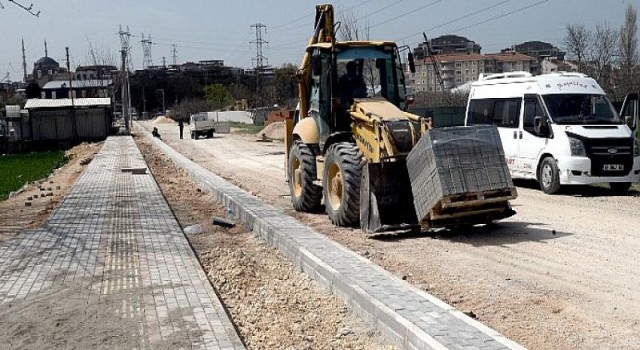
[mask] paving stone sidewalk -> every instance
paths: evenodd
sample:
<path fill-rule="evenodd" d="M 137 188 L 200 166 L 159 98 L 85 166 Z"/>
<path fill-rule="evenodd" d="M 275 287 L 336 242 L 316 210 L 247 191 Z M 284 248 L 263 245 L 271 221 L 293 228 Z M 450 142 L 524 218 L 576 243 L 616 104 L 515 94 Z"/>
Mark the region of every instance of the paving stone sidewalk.
<path fill-rule="evenodd" d="M 143 131 L 147 138 L 177 165 L 185 170 L 193 180 L 209 191 L 226 207 L 231 206 L 235 216 L 272 245 L 276 247 L 296 265 L 343 300 L 359 315 L 377 328 L 392 342 L 405 349 L 459 349 L 464 350 L 497 349 L 525 349 L 496 331 L 467 316 L 450 305 L 394 276 L 369 260 L 349 250 L 270 205 L 265 203 L 183 156 L 162 141 L 151 137 L 150 133 Z"/>
<path fill-rule="evenodd" d="M 37 348 L 40 343 L 47 348 L 80 348 L 167 349 L 188 348 L 211 349 L 244 349 L 243 345 L 152 175 L 123 172 L 121 168 L 146 168 L 146 163 L 131 137 L 109 137 L 100 152 L 88 166 L 70 192 L 40 229 L 21 235 L 0 245 L 0 334 L 10 339 L 0 339 L 0 348 Z M 35 338 L 26 343 L 20 332 L 24 327 L 17 322 L 26 319 L 29 311 L 42 320 L 30 320 L 29 331 Z M 48 321 L 60 329 L 47 333 Z M 60 340 L 63 329 L 67 337 Z"/>

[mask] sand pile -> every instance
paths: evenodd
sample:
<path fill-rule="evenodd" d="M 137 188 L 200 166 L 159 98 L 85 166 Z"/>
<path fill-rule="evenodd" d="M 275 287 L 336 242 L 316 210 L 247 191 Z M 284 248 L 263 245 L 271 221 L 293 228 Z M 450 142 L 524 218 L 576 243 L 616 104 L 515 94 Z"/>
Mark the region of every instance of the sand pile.
<path fill-rule="evenodd" d="M 263 129 L 259 132 L 258 131 L 257 136 L 262 136 L 263 134 L 267 137 L 271 139 L 282 140 L 284 140 L 285 135 L 285 131 L 284 122 L 280 121 L 281 122 L 275 122 L 270 124 Z"/>
<path fill-rule="evenodd" d="M 165 116 L 160 116 L 156 118 L 155 118 L 152 123 L 155 124 L 171 124 L 176 122 L 172 119 Z"/>

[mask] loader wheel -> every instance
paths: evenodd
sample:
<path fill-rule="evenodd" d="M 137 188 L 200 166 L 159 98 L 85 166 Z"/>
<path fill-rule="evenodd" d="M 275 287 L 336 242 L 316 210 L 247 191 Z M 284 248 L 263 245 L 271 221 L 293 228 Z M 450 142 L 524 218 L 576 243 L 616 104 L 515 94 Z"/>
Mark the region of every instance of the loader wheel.
<path fill-rule="evenodd" d="M 362 169 L 364 164 L 363 155 L 355 144 L 347 142 L 341 142 L 330 146 L 326 153 L 323 178 L 323 191 L 326 210 L 329 217 L 333 223 L 339 226 L 350 226 L 357 225 L 360 220 L 360 185 Z"/>
<path fill-rule="evenodd" d="M 540 184 L 541 189 L 547 194 L 554 194 L 558 192 L 560 188 L 559 170 L 557 164 L 556 160 L 552 157 L 546 157 L 542 162 L 539 169 L 539 173 L 538 180 Z"/>
<path fill-rule="evenodd" d="M 305 212 L 310 212 L 317 211 L 320 206 L 322 197 L 322 188 L 313 183 L 317 176 L 316 171 L 316 163 L 314 155 L 306 144 L 299 142 L 295 142 L 290 152 L 288 163 L 289 181 L 290 192 L 293 206 L 296 211 Z"/>

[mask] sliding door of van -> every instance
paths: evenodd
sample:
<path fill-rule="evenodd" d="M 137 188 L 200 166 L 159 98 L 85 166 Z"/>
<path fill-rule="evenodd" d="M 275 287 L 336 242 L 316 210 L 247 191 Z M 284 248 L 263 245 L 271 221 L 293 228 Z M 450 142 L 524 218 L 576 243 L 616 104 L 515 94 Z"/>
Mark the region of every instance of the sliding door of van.
<path fill-rule="evenodd" d="M 467 119 L 467 125 L 473 125 L 492 124 L 496 125 L 499 132 L 507 164 L 512 175 L 517 170 L 516 165 L 516 157 L 518 153 L 518 128 L 520 112 L 521 98 L 491 98 L 489 99 L 472 99 L 469 103 Z"/>
<path fill-rule="evenodd" d="M 545 148 L 548 142 L 548 133 L 542 132 L 536 132 L 535 123 L 536 117 L 542 120 L 548 120 L 546 113 L 537 95 L 524 95 L 523 130 L 520 135 L 519 146 L 519 160 L 521 163 L 521 170 L 525 175 L 525 177 L 535 179 L 537 174 L 537 165 L 538 158 Z"/>
<path fill-rule="evenodd" d="M 498 128 L 505 153 L 506 162 L 513 176 L 518 170 L 518 161 L 517 156 L 519 152 L 518 138 L 521 100 L 520 98 L 510 98 L 506 99 L 494 99 L 494 108 L 492 121 Z"/>

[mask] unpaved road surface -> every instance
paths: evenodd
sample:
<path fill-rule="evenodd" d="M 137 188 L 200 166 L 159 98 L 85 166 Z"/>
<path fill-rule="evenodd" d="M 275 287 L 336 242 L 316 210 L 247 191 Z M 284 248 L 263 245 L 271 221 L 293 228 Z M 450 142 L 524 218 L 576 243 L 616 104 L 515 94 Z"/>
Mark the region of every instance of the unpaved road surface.
<path fill-rule="evenodd" d="M 518 183 L 519 198 L 512 203 L 518 214 L 494 226 L 478 227 L 452 232 L 434 232 L 415 235 L 395 234 L 367 237 L 358 230 L 333 227 L 324 214 L 300 214 L 292 211 L 283 172 L 283 143 L 255 143 L 255 136 L 217 135 L 214 139 L 179 140 L 177 124 L 154 125 L 149 122 L 144 127 L 157 126 L 166 142 L 187 157 L 303 221 L 312 227 L 415 285 L 437 296 L 464 311 L 472 311 L 479 320 L 530 349 L 640 349 L 640 197 L 636 191 L 624 196 L 610 196 L 605 189 L 579 188 L 554 196 L 545 195 L 537 189 L 535 183 Z"/>

